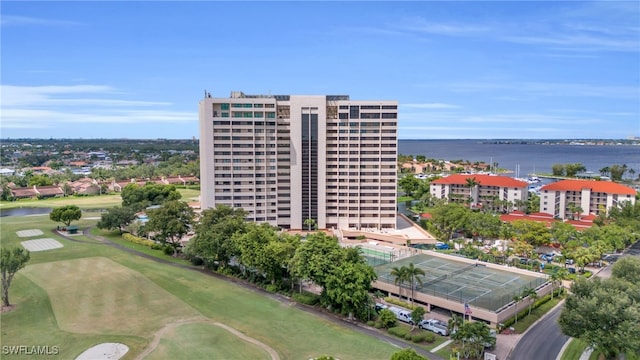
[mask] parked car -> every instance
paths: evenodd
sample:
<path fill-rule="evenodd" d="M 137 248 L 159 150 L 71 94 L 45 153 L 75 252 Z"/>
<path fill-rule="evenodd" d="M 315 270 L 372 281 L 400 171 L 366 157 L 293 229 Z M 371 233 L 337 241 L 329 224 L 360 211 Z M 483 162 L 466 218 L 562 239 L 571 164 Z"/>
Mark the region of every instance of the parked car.
<path fill-rule="evenodd" d="M 418 325 L 420 329 L 428 330 L 441 335 L 443 336 L 447 336 L 448 334 L 448 328 L 447 324 L 442 321 L 434 319 L 426 319 L 428 320 L 424 320 L 420 321 Z"/>
<path fill-rule="evenodd" d="M 567 269 L 570 274 L 574 274 L 576 273 L 576 269 L 572 267 L 571 267 Z"/>
<path fill-rule="evenodd" d="M 574 260 L 572 259 L 566 259 L 565 262 L 566 265 L 572 265 L 574 264 Z"/>
<path fill-rule="evenodd" d="M 438 242 L 435 246 L 435 249 L 440 250 L 446 250 L 450 249 L 449 245 L 445 243 Z"/>

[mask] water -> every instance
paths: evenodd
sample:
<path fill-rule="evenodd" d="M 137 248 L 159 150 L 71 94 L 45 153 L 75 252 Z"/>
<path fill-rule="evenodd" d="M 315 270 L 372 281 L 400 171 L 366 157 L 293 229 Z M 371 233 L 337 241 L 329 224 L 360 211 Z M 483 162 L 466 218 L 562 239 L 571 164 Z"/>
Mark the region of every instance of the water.
<path fill-rule="evenodd" d="M 519 165 L 519 176 L 524 178 L 527 174 L 540 173 L 552 173 L 552 164 L 582 163 L 590 171 L 598 173 L 600 169 L 616 164 L 620 165 L 626 164 L 629 169 L 634 169 L 635 173 L 634 178 L 640 174 L 640 146 L 626 145 L 609 145 L 603 146 L 591 145 L 543 144 L 529 143 L 523 144 L 519 143 L 501 144 L 486 142 L 479 140 L 398 140 L 398 153 L 405 155 L 424 155 L 428 158 L 443 160 L 468 160 L 472 162 L 480 161 L 488 164 L 492 161 L 498 164 L 499 168 L 511 170 L 515 173 Z M 624 177 L 629 177 L 628 172 Z"/>
<path fill-rule="evenodd" d="M 49 214 L 52 210 L 52 208 L 44 208 L 27 207 L 23 208 L 19 208 L 5 209 L 0 208 L 0 217 L 15 216 L 40 215 L 45 214 Z"/>

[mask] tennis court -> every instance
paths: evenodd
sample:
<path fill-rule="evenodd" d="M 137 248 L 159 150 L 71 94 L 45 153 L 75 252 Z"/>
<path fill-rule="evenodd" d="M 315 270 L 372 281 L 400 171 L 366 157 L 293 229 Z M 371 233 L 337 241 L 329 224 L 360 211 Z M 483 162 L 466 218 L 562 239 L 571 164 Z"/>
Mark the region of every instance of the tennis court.
<path fill-rule="evenodd" d="M 423 254 L 402 259 L 398 261 L 374 267 L 378 276 L 378 280 L 393 284 L 396 278 L 390 275 L 392 267 L 406 266 L 411 263 L 425 272 L 425 276 L 421 277 L 422 284 L 416 282 L 415 291 L 461 303 L 467 303 L 473 306 L 490 310 L 494 312 L 512 302 L 514 295 L 521 294 L 524 288 L 535 288 L 547 281 L 546 279 L 487 267 L 481 263 L 471 263 Z M 408 288 L 409 284 L 403 285 Z"/>
<path fill-rule="evenodd" d="M 389 246 L 381 245 L 376 242 L 371 242 L 369 243 L 361 244 L 354 246 L 358 248 L 362 256 L 367 260 L 368 264 L 374 267 L 390 263 L 399 259 L 405 258 L 413 254 L 411 249 L 400 249 Z"/>

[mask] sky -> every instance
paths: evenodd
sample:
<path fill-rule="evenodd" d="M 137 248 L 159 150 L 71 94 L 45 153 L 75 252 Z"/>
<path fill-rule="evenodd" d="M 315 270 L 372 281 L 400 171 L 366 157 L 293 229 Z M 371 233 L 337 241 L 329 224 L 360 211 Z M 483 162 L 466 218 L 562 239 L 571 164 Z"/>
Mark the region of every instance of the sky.
<path fill-rule="evenodd" d="M 228 97 L 232 90 L 251 94 L 350 95 L 352 100 L 395 100 L 399 102 L 399 139 L 622 139 L 640 135 L 640 1 L 536 1 L 458 1 L 390 2 L 378 1 L 328 2 L 114 1 L 75 1 L 67 2 L 1 1 L 0 6 L 0 138 L 159 138 L 182 139 L 199 138 L 198 105 L 206 90 L 214 97 Z"/>

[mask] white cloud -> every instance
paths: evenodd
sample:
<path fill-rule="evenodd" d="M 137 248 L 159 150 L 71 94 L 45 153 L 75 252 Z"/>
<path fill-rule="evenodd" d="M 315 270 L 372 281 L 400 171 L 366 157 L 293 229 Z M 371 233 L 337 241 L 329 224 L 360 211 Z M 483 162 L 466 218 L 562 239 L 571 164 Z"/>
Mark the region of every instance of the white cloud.
<path fill-rule="evenodd" d="M 400 104 L 401 109 L 402 108 L 407 108 L 428 109 L 452 109 L 459 108 L 459 106 L 450 104 L 440 103 L 409 103 L 407 104 Z"/>
<path fill-rule="evenodd" d="M 73 21 L 54 19 L 39 18 L 26 16 L 16 15 L 7 15 L 5 14 L 0 17 L 0 25 L 5 26 L 36 25 L 54 26 L 65 25 L 79 25 L 80 23 Z"/>
<path fill-rule="evenodd" d="M 28 129 L 60 127 L 91 123 L 112 124 L 132 124 L 177 123 L 195 122 L 198 118 L 197 112 L 189 112 L 170 110 L 170 102 L 164 102 L 121 99 L 124 93 L 110 86 L 98 85 L 46 86 L 26 86 L 2 85 L 0 89 L 2 102 L 1 107 L 1 127 L 5 129 Z M 167 110 L 157 109 L 161 106 Z M 152 108 L 142 110 L 140 108 Z"/>
<path fill-rule="evenodd" d="M 640 88 L 633 86 L 606 86 L 585 84 L 569 83 L 522 82 L 505 83 L 497 82 L 459 82 L 448 85 L 444 85 L 452 91 L 459 92 L 482 92 L 498 90 L 509 92 L 510 97 L 517 93 L 527 93 L 544 96 L 584 97 L 624 98 L 637 99 L 640 94 Z"/>

